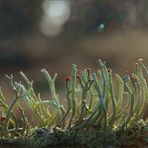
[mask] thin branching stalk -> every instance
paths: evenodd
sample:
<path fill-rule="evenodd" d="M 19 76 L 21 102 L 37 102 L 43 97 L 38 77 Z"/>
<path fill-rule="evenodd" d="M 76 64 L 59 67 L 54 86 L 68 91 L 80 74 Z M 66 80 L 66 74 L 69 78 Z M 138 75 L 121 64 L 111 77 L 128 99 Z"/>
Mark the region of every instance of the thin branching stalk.
<path fill-rule="evenodd" d="M 82 134 L 90 134 L 92 139 L 95 138 L 91 135 L 94 134 L 98 138 L 98 142 L 107 142 L 108 139 L 117 141 L 117 137 L 122 133 L 123 138 L 127 143 L 131 140 L 129 134 L 133 133 L 136 131 L 140 132 L 147 131 L 147 122 L 142 120 L 145 110 L 148 104 L 148 88 L 147 81 L 148 71 L 141 58 L 135 65 L 135 71 L 130 75 L 127 71 L 123 78 L 117 74 L 114 75 L 110 69 L 108 69 L 105 62 L 99 59 L 98 64 L 100 69 L 95 73 L 91 73 L 90 68 L 78 72 L 78 68 L 77 65 L 73 64 L 70 76 L 65 78 L 66 86 L 66 105 L 61 103 L 60 102 L 60 97 L 57 92 L 55 82 L 57 77 L 56 73 L 52 78 L 46 69 L 41 70 L 47 81 L 49 86 L 50 94 L 50 98 L 42 98 L 40 94 L 35 91 L 33 87 L 33 81 L 30 81 L 24 73 L 20 72 L 22 77 L 25 82 L 25 85 L 20 82 L 14 82 L 12 75 L 6 77 L 10 80 L 10 84 L 15 94 L 15 96 L 10 105 L 8 104 L 0 87 L 0 134 L 1 138 L 7 138 L 14 137 L 12 138 L 29 137 L 33 138 L 34 133 L 41 134 L 36 138 L 47 136 L 54 136 L 58 139 L 54 141 L 61 141 L 65 138 L 66 142 L 71 137 L 81 136 L 77 139 L 81 139 Z M 24 107 L 22 106 L 20 101 L 24 101 L 32 113 L 32 117 L 29 121 Z M 18 117 L 13 111 L 16 106 L 21 114 L 21 125 L 19 122 Z M 146 134 L 136 133 L 135 139 L 143 136 L 143 140 L 147 138 Z M 32 125 L 33 121 L 37 118 L 37 124 Z M 69 137 L 63 137 L 66 135 L 71 136 Z M 88 135 L 84 136 L 87 140 Z M 42 136 L 42 132 L 46 134 Z M 58 136 L 62 134 L 62 138 Z M 48 138 L 49 142 L 52 138 Z"/>

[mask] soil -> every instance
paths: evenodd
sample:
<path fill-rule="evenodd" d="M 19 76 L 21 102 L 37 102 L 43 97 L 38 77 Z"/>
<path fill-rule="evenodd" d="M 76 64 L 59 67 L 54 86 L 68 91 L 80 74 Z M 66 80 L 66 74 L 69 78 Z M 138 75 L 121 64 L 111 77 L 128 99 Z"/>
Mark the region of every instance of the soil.
<path fill-rule="evenodd" d="M 0 148 L 31 148 L 35 147 L 32 145 L 28 145 L 27 141 L 23 141 L 22 143 L 22 140 L 18 139 L 10 139 L 12 140 L 1 139 L 0 142 Z M 122 145 L 118 146 L 104 145 L 103 148 L 115 148 L 113 147 L 118 148 L 148 148 L 148 144 L 147 144 L 143 142 L 137 142 L 136 144 L 132 145 Z M 45 147 L 42 147 L 45 148 L 87 148 L 87 146 L 78 144 L 72 145 L 68 145 L 63 144 L 59 145 L 49 145 Z M 40 148 L 42 148 L 41 146 L 37 147 Z"/>

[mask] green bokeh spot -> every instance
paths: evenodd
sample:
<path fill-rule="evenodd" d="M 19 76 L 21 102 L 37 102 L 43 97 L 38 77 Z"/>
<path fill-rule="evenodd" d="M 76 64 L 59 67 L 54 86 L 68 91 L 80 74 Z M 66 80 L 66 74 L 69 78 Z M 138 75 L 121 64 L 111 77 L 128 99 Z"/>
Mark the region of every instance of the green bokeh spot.
<path fill-rule="evenodd" d="M 106 24 L 102 23 L 97 26 L 97 31 L 100 32 L 104 31 L 105 25 Z"/>

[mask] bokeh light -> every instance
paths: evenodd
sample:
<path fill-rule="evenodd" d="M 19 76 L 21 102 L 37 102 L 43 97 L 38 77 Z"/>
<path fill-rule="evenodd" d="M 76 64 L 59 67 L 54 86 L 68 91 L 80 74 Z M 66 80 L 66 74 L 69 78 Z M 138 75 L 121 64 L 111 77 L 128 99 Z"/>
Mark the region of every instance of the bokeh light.
<path fill-rule="evenodd" d="M 97 31 L 99 32 L 104 31 L 105 25 L 106 24 L 102 23 L 97 26 Z"/>
<path fill-rule="evenodd" d="M 44 11 L 42 19 L 40 23 L 40 29 L 42 33 L 48 36 L 54 36 L 58 34 L 62 31 L 62 28 L 63 26 L 70 16 L 70 1 L 68 0 L 44 0 L 43 3 L 42 7 L 43 9 L 43 13 Z"/>

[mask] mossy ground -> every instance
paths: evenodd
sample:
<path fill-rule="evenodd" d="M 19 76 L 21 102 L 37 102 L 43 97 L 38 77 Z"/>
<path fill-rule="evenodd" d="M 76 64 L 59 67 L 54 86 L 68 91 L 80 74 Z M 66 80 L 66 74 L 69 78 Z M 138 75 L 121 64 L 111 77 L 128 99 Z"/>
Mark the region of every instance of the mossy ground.
<path fill-rule="evenodd" d="M 78 131 L 70 129 L 65 131 L 62 130 L 57 128 L 53 129 L 49 129 L 44 127 L 43 128 L 39 128 L 33 132 L 30 136 L 24 138 L 8 139 L 1 139 L 0 142 L 0 147 L 10 148 L 37 148 L 35 147 L 42 148 L 48 148 L 52 147 L 56 148 L 60 147 L 67 148 L 73 148 L 71 147 L 80 148 L 107 148 L 126 147 L 135 148 L 139 147 L 140 148 L 144 148 L 148 147 L 148 120 L 146 121 L 140 120 L 137 124 L 130 127 L 125 130 L 121 128 L 122 129 L 114 130 L 109 130 L 105 133 L 95 127 L 90 127 L 92 128 L 79 130 Z"/>

